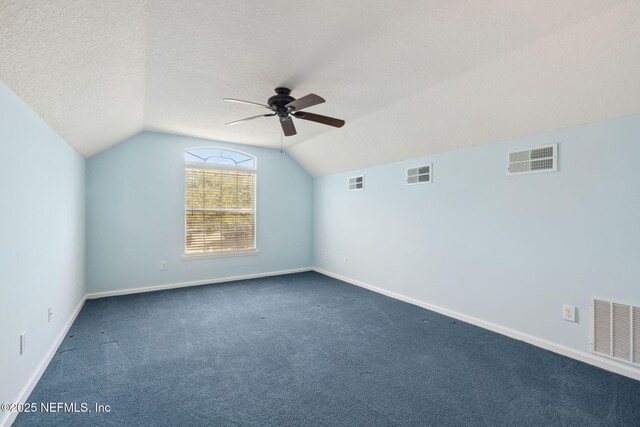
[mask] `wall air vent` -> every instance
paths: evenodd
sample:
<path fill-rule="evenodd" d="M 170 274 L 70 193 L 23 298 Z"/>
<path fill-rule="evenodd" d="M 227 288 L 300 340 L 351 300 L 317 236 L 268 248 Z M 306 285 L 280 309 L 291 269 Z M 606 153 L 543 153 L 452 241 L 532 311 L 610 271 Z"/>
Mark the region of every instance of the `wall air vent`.
<path fill-rule="evenodd" d="M 411 185 L 415 184 L 432 183 L 432 163 L 424 166 L 407 169 L 406 184 Z"/>
<path fill-rule="evenodd" d="M 361 175 L 360 176 L 350 177 L 348 181 L 348 190 L 351 191 L 363 190 L 364 188 L 364 177 L 365 176 Z"/>
<path fill-rule="evenodd" d="M 592 352 L 625 362 L 640 366 L 640 307 L 601 299 L 593 299 L 591 306 L 592 316 L 591 334 L 591 348 Z"/>
<path fill-rule="evenodd" d="M 557 149 L 557 143 L 549 145 L 521 151 L 511 152 L 507 153 L 507 175 L 516 175 L 546 172 L 553 172 L 557 171 L 557 164 L 558 160 Z"/>

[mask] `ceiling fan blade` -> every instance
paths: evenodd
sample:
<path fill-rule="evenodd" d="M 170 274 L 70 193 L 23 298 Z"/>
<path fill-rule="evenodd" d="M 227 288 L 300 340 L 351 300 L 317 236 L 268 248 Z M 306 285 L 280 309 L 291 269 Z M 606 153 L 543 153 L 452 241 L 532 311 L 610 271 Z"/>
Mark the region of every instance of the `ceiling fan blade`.
<path fill-rule="evenodd" d="M 231 98 L 224 98 L 222 99 L 223 101 L 232 102 L 246 104 L 251 105 L 264 107 L 273 110 L 273 108 L 268 105 L 247 101 Z"/>
<path fill-rule="evenodd" d="M 285 105 L 285 107 L 292 111 L 298 111 L 315 105 L 320 104 L 325 102 L 325 100 L 319 96 L 314 94 L 309 94 L 293 101 Z"/>
<path fill-rule="evenodd" d="M 344 120 L 334 118 L 326 116 L 311 113 L 307 112 L 296 112 L 292 114 L 296 117 L 296 118 L 315 122 L 340 128 L 340 127 L 344 126 L 345 122 Z"/>
<path fill-rule="evenodd" d="M 276 115 L 275 113 L 271 114 L 267 114 L 254 116 L 239 120 L 230 122 L 225 124 L 225 125 L 229 126 L 230 125 L 234 125 L 243 122 L 259 118 L 264 117 L 270 117 Z"/>
<path fill-rule="evenodd" d="M 293 121 L 290 116 L 283 119 L 279 119 L 285 136 L 292 136 L 297 134 Z"/>

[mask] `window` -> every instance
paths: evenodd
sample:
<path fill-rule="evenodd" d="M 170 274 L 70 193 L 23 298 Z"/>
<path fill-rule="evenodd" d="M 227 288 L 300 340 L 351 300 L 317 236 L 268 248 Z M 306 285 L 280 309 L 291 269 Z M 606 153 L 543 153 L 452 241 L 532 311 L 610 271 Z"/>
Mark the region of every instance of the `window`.
<path fill-rule="evenodd" d="M 185 151 L 185 255 L 237 253 L 256 250 L 256 158 L 248 154 L 232 150 L 216 148 L 195 148 Z"/>

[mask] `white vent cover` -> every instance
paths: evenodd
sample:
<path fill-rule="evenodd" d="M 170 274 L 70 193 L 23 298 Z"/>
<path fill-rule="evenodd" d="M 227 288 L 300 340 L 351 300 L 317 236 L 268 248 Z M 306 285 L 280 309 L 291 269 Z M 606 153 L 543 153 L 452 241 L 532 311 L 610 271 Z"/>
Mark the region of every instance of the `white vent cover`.
<path fill-rule="evenodd" d="M 557 152 L 557 144 L 553 144 L 521 151 L 511 152 L 507 153 L 507 175 L 515 175 L 535 173 L 546 172 L 553 172 L 557 171 L 557 163 L 558 159 Z"/>
<path fill-rule="evenodd" d="M 360 176 L 350 177 L 348 181 L 348 190 L 350 191 L 363 190 L 364 188 L 364 177 L 365 176 L 361 175 Z"/>
<path fill-rule="evenodd" d="M 432 164 L 428 164 L 420 167 L 411 168 L 407 169 L 406 184 L 411 185 L 415 184 L 432 183 Z"/>
<path fill-rule="evenodd" d="M 599 299 L 593 299 L 591 307 L 592 311 L 592 331 L 591 350 L 595 353 L 640 366 L 640 307 Z"/>

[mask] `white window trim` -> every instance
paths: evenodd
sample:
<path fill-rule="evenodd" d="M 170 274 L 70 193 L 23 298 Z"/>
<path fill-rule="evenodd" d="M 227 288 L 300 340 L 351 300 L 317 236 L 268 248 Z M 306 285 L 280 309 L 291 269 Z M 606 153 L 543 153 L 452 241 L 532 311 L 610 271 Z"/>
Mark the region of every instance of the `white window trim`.
<path fill-rule="evenodd" d="M 183 246 L 183 253 L 181 257 L 183 261 L 244 256 L 253 256 L 259 254 L 258 243 L 258 205 L 257 200 L 258 188 L 257 165 L 257 157 L 249 153 L 234 149 L 218 147 L 191 147 L 184 149 L 184 153 L 190 150 L 205 149 L 231 151 L 243 154 L 254 159 L 254 168 L 221 164 L 215 164 L 184 161 L 183 186 L 183 236 L 182 240 Z M 186 195 L 187 187 L 186 172 L 187 168 L 192 168 L 241 171 L 248 171 L 254 173 L 254 191 L 255 195 L 254 200 L 255 227 L 254 242 L 254 249 L 241 251 L 227 252 L 196 253 L 188 254 L 186 251 L 187 220 L 186 215 L 187 208 L 186 203 Z"/>
<path fill-rule="evenodd" d="M 242 171 L 257 172 L 257 167 L 251 168 L 233 165 L 222 164 L 202 163 L 186 161 L 185 164 L 185 168 L 189 167 L 199 169 L 225 170 L 238 171 Z M 226 151 L 231 151 L 230 149 Z"/>
<path fill-rule="evenodd" d="M 217 258 L 229 258 L 233 257 L 254 256 L 259 255 L 260 250 L 256 249 L 254 250 L 223 253 L 209 253 L 187 254 L 183 254 L 182 257 L 183 261 L 199 260 Z"/>

